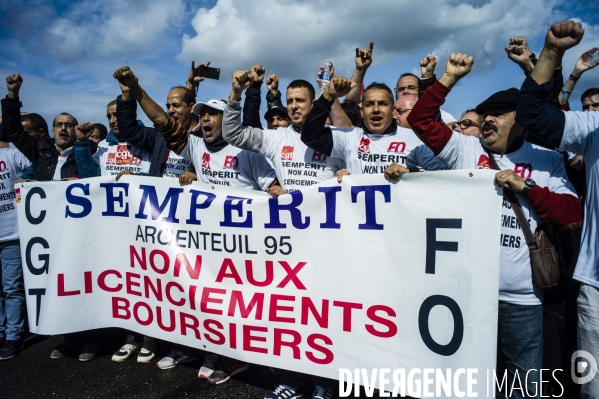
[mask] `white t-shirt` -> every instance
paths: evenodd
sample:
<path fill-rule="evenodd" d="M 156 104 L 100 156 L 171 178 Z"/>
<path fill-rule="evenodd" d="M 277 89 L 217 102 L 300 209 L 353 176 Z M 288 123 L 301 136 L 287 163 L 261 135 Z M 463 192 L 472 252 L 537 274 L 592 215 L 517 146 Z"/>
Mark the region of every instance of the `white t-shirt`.
<path fill-rule="evenodd" d="M 297 190 L 317 184 L 335 177 L 336 171 L 345 167 L 344 163 L 341 159 L 329 157 L 306 146 L 301 140 L 301 135 L 291 125 L 286 128 L 281 128 L 274 130 L 263 130 L 260 153 L 269 159 L 273 165 L 282 187 L 288 192 Z"/>
<path fill-rule="evenodd" d="M 573 277 L 577 280 L 599 289 L 599 236 L 597 231 L 599 224 L 599 112 L 595 111 L 586 112 L 573 111 L 565 113 L 565 123 L 564 132 L 560 146 L 561 149 L 583 155 L 586 169 L 586 194 L 584 204 L 584 215 L 585 219 L 583 225 L 581 247 Z"/>
<path fill-rule="evenodd" d="M 62 155 L 58 155 L 57 163 L 53 177 L 52 181 L 60 181 L 62 178 L 61 170 L 63 165 L 65 164 L 69 156 L 73 153 L 74 149 L 74 147 L 70 147 L 63 151 Z"/>
<path fill-rule="evenodd" d="M 116 175 L 127 168 L 136 174 L 144 173 L 148 174 L 150 170 L 151 158 L 151 154 L 145 151 L 139 149 L 125 142 L 116 144 L 111 144 L 105 140 L 98 143 L 98 148 L 93 157 L 94 162 L 100 165 L 101 171 L 101 176 L 107 176 Z"/>
<path fill-rule="evenodd" d="M 448 112 L 441 109 L 440 112 L 442 121 L 446 124 L 451 123 L 457 121 L 457 120 L 453 115 Z"/>
<path fill-rule="evenodd" d="M 167 149 L 167 153 L 166 166 L 163 172 L 163 177 L 178 178 L 183 172 L 190 171 L 194 171 L 193 164 L 188 160 L 177 154 L 173 151 Z"/>
<path fill-rule="evenodd" d="M 523 233 L 509 202 L 504 199 L 502 211 L 501 232 L 499 300 L 514 304 L 525 305 L 541 305 L 542 293 L 533 283 L 529 252 Z M 494 155 L 496 162 L 501 170 L 512 169 L 524 179 L 531 178 L 539 187 L 547 187 L 550 191 L 560 194 L 568 194 L 576 197 L 573 185 L 568 181 L 562 156 L 558 153 L 524 141 L 521 148 L 509 154 L 503 155 Z M 450 169 L 490 169 L 489 158 L 478 137 L 467 136 L 452 131 L 452 137 L 438 157 L 447 164 Z M 534 232 L 539 225 L 545 223 L 538 215 L 527 199 L 520 194 L 516 194 L 523 213 L 529 221 L 530 229 Z"/>
<path fill-rule="evenodd" d="M 14 148 L 0 148 L 0 242 L 15 240 L 19 238 L 17 215 L 15 204 L 14 185 L 15 180 L 31 165 L 30 161 L 20 152 Z"/>
<path fill-rule="evenodd" d="M 203 138 L 190 135 L 186 146 L 180 155 L 193 163 L 199 181 L 220 185 L 264 191 L 270 186 L 276 177 L 275 172 L 264 156 L 250 151 L 240 149 L 229 144 L 218 152 L 209 151 L 206 147 Z"/>
<path fill-rule="evenodd" d="M 331 156 L 345 160 L 346 168 L 351 174 L 372 174 L 383 173 L 387 166 L 394 162 L 408 168 L 415 168 L 420 167 L 426 170 L 435 170 L 446 169 L 445 165 L 434 157 L 433 153 L 425 146 L 411 129 L 398 127 L 396 131 L 390 134 L 368 134 L 361 128 L 331 128 L 334 144 Z M 419 145 L 425 147 L 418 158 L 419 164 L 413 164 L 411 158 L 407 159 L 410 152 Z"/>

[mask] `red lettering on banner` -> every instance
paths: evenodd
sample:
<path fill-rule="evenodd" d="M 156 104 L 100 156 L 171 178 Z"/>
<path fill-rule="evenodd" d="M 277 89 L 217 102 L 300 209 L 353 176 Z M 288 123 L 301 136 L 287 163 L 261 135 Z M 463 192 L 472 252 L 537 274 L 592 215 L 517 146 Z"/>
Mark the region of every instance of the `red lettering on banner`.
<path fill-rule="evenodd" d="M 259 282 L 254 279 L 253 269 L 253 265 L 252 260 L 246 260 L 245 263 L 246 274 L 249 284 L 259 287 L 264 287 L 272 284 L 274 278 L 273 265 L 273 261 L 265 261 L 266 267 L 266 276 L 264 282 Z"/>
<path fill-rule="evenodd" d="M 57 286 L 58 293 L 56 294 L 60 297 L 61 296 L 65 296 L 80 295 L 81 291 L 80 290 L 66 291 L 65 289 L 64 274 L 60 273 L 61 274 L 58 274 Z"/>
<path fill-rule="evenodd" d="M 117 292 L 121 290 L 123 286 L 120 282 L 116 287 L 110 287 L 105 283 L 106 277 L 110 274 L 115 275 L 118 279 L 122 279 L 122 275 L 116 270 L 105 270 L 99 275 L 98 280 L 98 286 L 103 290 L 109 292 Z"/>
<path fill-rule="evenodd" d="M 169 312 L 170 325 L 167 327 L 164 323 L 163 325 L 162 316 L 162 309 L 161 307 L 157 307 L 157 321 L 159 328 L 166 332 L 172 332 L 175 330 L 176 326 L 175 315 L 175 311 L 171 309 Z"/>
<path fill-rule="evenodd" d="M 333 344 L 332 340 L 328 337 L 322 334 L 310 334 L 307 340 L 308 346 L 314 350 L 319 352 L 324 355 L 323 359 L 316 357 L 314 353 L 310 351 L 306 351 L 306 357 L 314 363 L 323 365 L 326 364 L 330 364 L 334 360 L 334 356 L 333 352 L 329 349 L 317 343 L 316 340 L 320 340 L 324 342 L 324 344 L 329 345 Z"/>
<path fill-rule="evenodd" d="M 153 314 L 152 310 L 149 305 L 143 302 L 138 302 L 134 305 L 133 310 L 133 314 L 135 319 L 139 324 L 143 326 L 147 326 L 151 324 L 153 320 Z M 139 314 L 139 310 L 140 306 L 145 308 L 148 315 L 146 320 L 142 320 Z"/>
<path fill-rule="evenodd" d="M 182 335 L 187 336 L 187 328 L 192 329 L 195 335 L 196 339 L 201 340 L 199 329 L 199 321 L 195 316 L 181 312 L 180 315 L 180 327 Z M 191 324 L 187 324 L 187 320 L 191 320 Z"/>
<path fill-rule="evenodd" d="M 225 258 L 218 273 L 216 280 L 217 283 L 221 283 L 224 278 L 232 278 L 235 280 L 236 284 L 243 285 L 243 283 L 237 271 L 233 262 L 230 258 Z M 230 273 L 226 271 L 230 269 Z"/>
<path fill-rule="evenodd" d="M 230 323 L 229 326 L 229 336 L 230 346 L 232 349 L 236 349 L 237 347 L 236 334 L 237 336 L 236 324 L 232 323 Z"/>
<path fill-rule="evenodd" d="M 136 259 L 139 265 L 143 270 L 147 270 L 146 248 L 142 247 L 141 250 L 141 258 L 140 256 L 136 249 L 133 245 L 130 245 L 130 265 L 133 269 L 134 267 L 135 261 Z"/>
<path fill-rule="evenodd" d="M 141 292 L 134 291 L 132 287 L 139 287 L 142 285 L 138 282 L 134 282 L 132 278 L 139 279 L 140 279 L 140 275 L 134 273 L 126 272 L 125 275 L 126 286 L 126 290 L 127 294 L 139 296 L 142 296 Z"/>
<path fill-rule="evenodd" d="M 268 338 L 261 336 L 252 335 L 253 332 L 267 333 L 268 329 L 267 327 L 243 325 L 242 329 L 243 333 L 243 350 L 258 353 L 268 354 L 268 349 L 264 348 L 257 347 L 252 345 L 253 342 L 266 342 Z"/>
<path fill-rule="evenodd" d="M 365 325 L 366 330 L 371 334 L 377 337 L 384 338 L 389 338 L 395 336 L 398 330 L 396 324 L 390 320 L 384 318 L 377 315 L 376 312 L 379 311 L 386 312 L 388 316 L 392 317 L 396 317 L 396 312 L 391 308 L 387 306 L 383 305 L 373 305 L 367 309 L 366 313 L 368 318 L 374 322 L 381 324 L 386 327 L 387 327 L 387 331 L 383 332 L 379 331 L 374 328 L 374 325 L 368 324 Z"/>
<path fill-rule="evenodd" d="M 328 328 L 329 308 L 329 300 L 323 299 L 322 302 L 322 310 L 320 314 L 319 313 L 312 301 L 309 297 L 302 297 L 301 308 L 301 325 L 308 325 L 308 312 L 309 310 L 320 328 Z"/>
<path fill-rule="evenodd" d="M 270 297 L 269 316 L 269 321 L 279 322 L 294 323 L 296 319 L 287 317 L 279 317 L 277 314 L 278 311 L 285 312 L 293 312 L 294 308 L 291 306 L 283 306 L 279 305 L 278 301 L 294 301 L 295 297 L 293 296 L 272 294 Z"/>
<path fill-rule="evenodd" d="M 88 271 L 84 272 L 84 291 L 87 295 L 88 294 L 93 292 L 92 273 L 91 271 Z"/>
<path fill-rule="evenodd" d="M 128 300 L 124 298 L 116 297 L 112 297 L 112 310 L 113 318 L 117 318 L 127 320 L 131 318 L 131 314 L 129 308 L 130 304 Z M 124 314 L 121 314 L 120 310 L 124 310 Z"/>
<path fill-rule="evenodd" d="M 243 298 L 243 295 L 241 291 L 237 291 L 233 290 L 231 294 L 228 311 L 228 316 L 233 317 L 235 316 L 235 310 L 238 305 L 240 313 L 242 318 L 248 318 L 253 309 L 256 308 L 255 316 L 255 320 L 262 320 L 262 316 L 264 303 L 264 293 L 255 293 L 246 308 Z"/>
<path fill-rule="evenodd" d="M 206 319 L 203 323 L 204 329 L 211 334 L 205 333 L 204 334 L 205 339 L 215 345 L 223 345 L 226 340 L 224 335 L 219 331 L 224 329 L 223 324 L 216 320 Z M 212 328 L 212 325 L 216 326 L 219 330 Z M 216 335 L 217 338 L 213 338 L 210 334 Z"/>
<path fill-rule="evenodd" d="M 177 254 L 174 266 L 174 276 L 179 277 L 181 265 L 183 264 L 189 276 L 193 279 L 198 280 L 202 264 L 202 256 L 197 254 L 196 259 L 195 266 L 196 267 L 192 268 L 187 258 L 183 253 Z"/>
<path fill-rule="evenodd" d="M 298 345 L 300 344 L 302 339 L 300 333 L 296 331 L 292 330 L 274 328 L 274 345 L 273 354 L 276 356 L 281 356 L 281 348 L 284 346 L 288 347 L 292 349 L 293 357 L 295 359 L 300 359 L 300 349 Z M 283 334 L 291 336 L 293 338 L 291 342 L 283 340 Z"/>
<path fill-rule="evenodd" d="M 167 253 L 161 250 L 154 250 L 150 252 L 150 265 L 155 272 L 159 274 L 164 274 L 168 271 L 170 264 L 170 259 Z M 163 258 L 163 268 L 161 269 L 157 267 L 155 262 L 155 258 L 158 254 L 159 255 Z"/>
<path fill-rule="evenodd" d="M 152 292 L 156 300 L 163 301 L 162 288 L 161 279 L 156 278 L 156 285 L 152 284 L 152 279 L 148 276 L 143 276 L 143 280 L 145 297 L 149 299 L 150 295 L 150 291 Z"/>
<path fill-rule="evenodd" d="M 213 303 L 220 304 L 224 303 L 222 299 L 215 298 L 211 298 L 210 294 L 214 293 L 217 294 L 225 294 L 227 290 L 223 289 L 219 289 L 215 288 L 204 287 L 201 298 L 200 305 L 200 312 L 218 315 L 222 315 L 222 310 L 218 309 L 214 309 L 208 308 L 208 303 Z"/>
<path fill-rule="evenodd" d="M 515 173 L 520 175 L 521 178 L 526 179 L 530 178 L 532 174 L 532 165 L 528 163 L 517 163 L 514 167 L 514 171 Z"/>
<path fill-rule="evenodd" d="M 192 310 L 196 310 L 195 298 L 196 294 L 197 287 L 195 286 L 190 286 L 189 295 L 189 301 L 190 307 Z"/>
<path fill-rule="evenodd" d="M 184 288 L 179 284 L 175 282 L 168 282 L 165 287 L 166 295 L 168 301 L 172 304 L 176 306 L 182 306 L 185 304 L 185 300 L 186 299 L 182 298 L 177 301 L 171 296 L 172 288 L 173 287 L 177 288 L 180 292 L 184 294 Z"/>
<path fill-rule="evenodd" d="M 287 273 L 287 275 L 277 286 L 277 288 L 284 288 L 291 280 L 296 287 L 301 290 L 306 290 L 306 288 L 303 284 L 298 278 L 297 275 L 302 268 L 306 265 L 306 262 L 300 262 L 292 269 L 286 261 L 278 261 Z"/>
<path fill-rule="evenodd" d="M 352 309 L 362 309 L 363 305 L 362 304 L 340 301 L 334 301 L 333 306 L 339 307 L 343 308 L 343 331 L 347 332 L 351 332 L 351 327 Z"/>

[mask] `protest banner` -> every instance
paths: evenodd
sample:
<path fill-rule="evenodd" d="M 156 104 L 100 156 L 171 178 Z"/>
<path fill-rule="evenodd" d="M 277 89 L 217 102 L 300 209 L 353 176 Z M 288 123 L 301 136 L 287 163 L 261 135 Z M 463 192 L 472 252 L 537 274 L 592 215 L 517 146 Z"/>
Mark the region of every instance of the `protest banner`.
<path fill-rule="evenodd" d="M 41 334 L 58 334 L 113 326 L 250 362 L 338 379 L 340 369 L 476 368 L 482 371 L 495 367 L 496 348 L 501 192 L 493 183 L 494 172 L 485 169 L 406 174 L 399 183 L 388 182 L 382 175 L 344 177 L 342 185 L 332 181 L 276 198 L 258 192 L 197 183 L 181 188 L 176 180 L 124 175 L 118 183 L 111 177 L 59 182 L 27 182 L 16 186 L 30 331 Z"/>

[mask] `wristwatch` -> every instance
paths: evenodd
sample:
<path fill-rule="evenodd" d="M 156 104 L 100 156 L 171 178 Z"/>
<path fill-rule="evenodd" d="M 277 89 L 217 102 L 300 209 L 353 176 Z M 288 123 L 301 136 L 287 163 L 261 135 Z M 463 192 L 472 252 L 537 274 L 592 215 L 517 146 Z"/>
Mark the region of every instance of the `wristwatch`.
<path fill-rule="evenodd" d="M 530 189 L 536 185 L 536 182 L 533 180 L 529 178 L 530 179 L 525 179 L 525 185 L 521 192 L 520 193 L 521 195 L 526 196 Z"/>

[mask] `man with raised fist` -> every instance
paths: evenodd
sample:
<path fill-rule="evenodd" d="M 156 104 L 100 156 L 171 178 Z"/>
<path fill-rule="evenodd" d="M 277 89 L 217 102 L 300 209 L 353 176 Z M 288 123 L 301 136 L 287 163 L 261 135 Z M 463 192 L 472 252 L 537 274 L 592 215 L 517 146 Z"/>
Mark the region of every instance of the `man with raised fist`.
<path fill-rule="evenodd" d="M 452 87 L 471 70 L 474 59 L 464 54 L 451 54 L 444 73 L 438 81 L 422 95 L 407 118 L 412 128 L 421 139 L 449 169 L 498 169 L 495 179 L 497 184 L 514 193 L 532 230 L 547 223 L 565 231 L 572 231 L 580 227 L 582 216 L 580 203 L 573 187 L 567 177 L 562 155 L 524 141 L 523 130 L 515 120 L 519 93 L 517 89 L 504 90 L 494 94 L 476 107 L 476 112 L 483 116 L 482 137 L 467 136 L 451 130 L 443 123 L 437 121 L 435 117 Z M 522 388 L 528 393 L 524 397 L 537 397 L 540 384 L 539 371 L 543 366 L 543 332 L 542 291 L 533 280 L 529 250 L 523 233 L 518 223 L 509 223 L 516 218 L 511 205 L 513 200 L 504 199 L 500 248 L 498 331 L 498 346 L 509 373 L 508 381 L 513 381 L 515 374 L 528 376 Z M 509 397 L 521 398 L 521 392 L 515 389 Z"/>
<path fill-rule="evenodd" d="M 548 105 L 548 93 L 553 84 L 553 72 L 567 50 L 577 45 L 585 34 L 580 22 L 568 21 L 553 24 L 547 32 L 544 45 L 535 68 L 522 85 L 516 120 L 524 128 L 538 138 L 552 144 L 559 149 L 583 155 L 585 161 L 586 173 L 585 221 L 583 226 L 581 247 L 573 278 L 581 283 L 578 301 L 578 350 L 590 353 L 595 359 L 599 359 L 599 266 L 598 233 L 599 223 L 597 217 L 599 199 L 599 112 L 564 111 L 551 109 Z M 599 390 L 599 376 L 581 385 L 581 396 L 586 399 L 596 397 Z"/>

